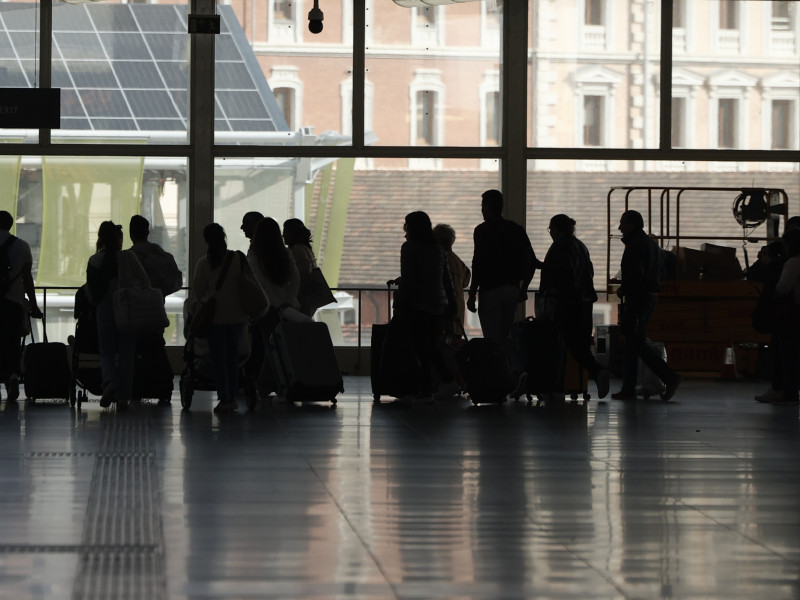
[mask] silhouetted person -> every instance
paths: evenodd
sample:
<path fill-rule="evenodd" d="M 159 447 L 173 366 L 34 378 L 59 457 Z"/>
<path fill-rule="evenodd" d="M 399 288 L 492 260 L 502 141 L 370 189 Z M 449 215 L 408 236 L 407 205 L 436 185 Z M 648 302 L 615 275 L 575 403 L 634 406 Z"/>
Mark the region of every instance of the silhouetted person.
<path fill-rule="evenodd" d="M 248 260 L 250 260 L 253 249 L 253 240 L 257 227 L 264 218 L 264 217 L 260 212 L 254 211 L 249 211 L 243 215 L 242 222 L 240 228 L 248 240 L 250 240 L 250 244 L 247 253 Z"/>
<path fill-rule="evenodd" d="M 29 304 L 28 314 L 34 318 L 43 318 L 37 302 L 32 274 L 32 256 L 29 244 L 9 233 L 14 224 L 13 216 L 6 211 L 0 211 L 0 251 L 3 255 L 2 265 L 5 270 L 0 277 L 1 294 L 0 301 L 0 373 L 6 386 L 8 400 L 15 401 L 19 395 L 19 378 L 22 349 L 21 342 L 26 316 L 25 302 L 26 296 Z"/>
<path fill-rule="evenodd" d="M 166 251 L 158 244 L 148 241 L 149 231 L 149 221 L 140 215 L 135 215 L 130 218 L 129 233 L 132 245 L 131 249 L 138 258 L 149 278 L 152 286 L 160 289 L 165 297 L 180 290 L 183 284 L 183 275 L 177 265 L 173 255 Z"/>
<path fill-rule="evenodd" d="M 620 216 L 619 227 L 625 247 L 621 261 L 621 284 L 616 293 L 623 300 L 621 322 L 624 341 L 622 390 L 611 395 L 614 400 L 635 400 L 639 358 L 667 387 L 661 398 L 668 400 L 673 396 L 681 380 L 681 376 L 670 368 L 658 353 L 647 344 L 646 327 L 657 303 L 662 271 L 661 249 L 645 232 L 642 214 L 629 209 Z"/>
<path fill-rule="evenodd" d="M 118 331 L 114 312 L 113 295 L 121 286 L 149 287 L 149 280 L 135 253 L 122 250 L 123 240 L 122 226 L 105 220 L 99 227 L 95 254 L 89 259 L 87 267 L 87 286 L 90 300 L 96 307 L 97 328 L 103 391 L 99 406 L 107 407 L 116 402 L 118 411 L 126 410 L 133 394 L 133 372 L 138 332 Z"/>
<path fill-rule="evenodd" d="M 609 386 L 609 374 L 598 362 L 591 351 L 591 342 L 593 326 L 592 311 L 593 304 L 598 298 L 593 285 L 594 272 L 588 249 L 575 235 L 575 220 L 564 214 L 557 214 L 551 218 L 548 230 L 553 241 L 544 259 L 541 276 L 540 293 L 551 297 L 554 304 L 553 320 L 573 358 L 588 371 L 591 378 L 595 380 L 600 398 L 607 396 Z"/>
<path fill-rule="evenodd" d="M 259 225 L 252 242 L 252 255 L 248 259 L 257 280 L 266 294 L 269 304 L 268 312 L 259 320 L 259 328 L 265 346 L 280 321 L 280 309 L 289 307 L 300 310 L 300 306 L 297 299 L 300 282 L 300 278 L 297 267 L 289 249 L 285 246 L 279 224 L 270 217 L 265 217 Z M 267 355 L 266 354 L 258 376 L 258 388 L 261 395 L 268 395 L 274 391 L 275 384 Z"/>
<path fill-rule="evenodd" d="M 465 305 L 464 290 L 469 285 L 471 278 L 471 271 L 461 259 L 454 253 L 453 248 L 456 237 L 456 233 L 453 227 L 447 224 L 437 224 L 433 229 L 434 236 L 446 252 L 447 262 L 454 291 L 457 313 L 456 317 L 451 321 L 454 325 L 448 333 L 460 335 L 465 322 Z"/>
<path fill-rule="evenodd" d="M 283 227 L 283 239 L 293 258 L 299 274 L 299 287 L 298 298 L 302 298 L 302 292 L 308 278 L 317 265 L 316 258 L 312 249 L 311 231 L 305 226 L 302 220 L 295 218 L 285 220 Z M 313 315 L 317 307 L 303 306 L 301 301 L 301 311 L 308 316 Z"/>

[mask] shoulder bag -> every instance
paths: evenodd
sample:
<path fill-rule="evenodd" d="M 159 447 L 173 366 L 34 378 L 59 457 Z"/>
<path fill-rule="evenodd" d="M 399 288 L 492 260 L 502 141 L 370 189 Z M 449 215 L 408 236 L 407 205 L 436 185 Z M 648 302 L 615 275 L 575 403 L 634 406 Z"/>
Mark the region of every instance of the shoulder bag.
<path fill-rule="evenodd" d="M 227 252 L 223 265 L 214 290 L 209 298 L 200 302 L 195 313 L 191 319 L 189 330 L 191 336 L 197 338 L 207 338 L 210 334 L 214 319 L 216 304 L 216 293 L 221 287 L 226 277 L 231 260 L 231 253 Z"/>
<path fill-rule="evenodd" d="M 118 273 L 119 289 L 114 292 L 112 298 L 115 321 L 119 332 L 153 332 L 160 331 L 169 325 L 169 320 L 166 314 L 163 296 L 160 289 L 151 287 L 144 284 L 149 282 L 142 266 L 134 253 L 126 250 L 118 252 Z"/>
<path fill-rule="evenodd" d="M 241 272 L 238 285 L 240 301 L 244 312 L 252 319 L 258 319 L 266 313 L 269 307 L 269 301 L 263 289 L 256 279 L 248 262 L 245 256 L 242 252 L 238 252 L 240 260 Z"/>
<path fill-rule="evenodd" d="M 312 312 L 323 306 L 337 302 L 320 268 L 315 266 L 302 282 L 298 294 L 298 301 L 301 307 Z"/>

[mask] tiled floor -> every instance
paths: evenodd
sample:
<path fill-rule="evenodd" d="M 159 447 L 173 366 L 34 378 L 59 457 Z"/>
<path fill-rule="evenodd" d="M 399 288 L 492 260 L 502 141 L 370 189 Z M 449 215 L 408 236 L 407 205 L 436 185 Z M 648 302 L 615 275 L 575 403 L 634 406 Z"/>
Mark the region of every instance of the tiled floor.
<path fill-rule="evenodd" d="M 318 598 L 491 598 L 724 598 L 763 599 L 800 598 L 800 424 L 797 407 L 759 405 L 751 399 L 762 383 L 687 381 L 673 401 L 591 402 L 588 409 L 551 411 L 516 403 L 475 408 L 460 400 L 429 406 L 373 405 L 367 378 L 347 378 L 338 406 L 261 404 L 255 412 L 221 417 L 211 414 L 211 394 L 197 393 L 191 412 L 182 412 L 176 393 L 171 409 L 142 404 L 121 415 L 90 402 L 79 412 L 60 404 L 2 404 L 0 428 L 0 599 Z"/>

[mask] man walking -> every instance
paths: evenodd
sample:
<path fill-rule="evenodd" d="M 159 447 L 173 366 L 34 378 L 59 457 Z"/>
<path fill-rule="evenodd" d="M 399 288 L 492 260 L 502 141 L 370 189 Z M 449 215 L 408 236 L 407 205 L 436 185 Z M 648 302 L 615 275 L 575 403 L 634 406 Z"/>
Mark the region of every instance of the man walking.
<path fill-rule="evenodd" d="M 19 395 L 19 376 L 22 350 L 21 343 L 25 314 L 25 296 L 29 303 L 28 315 L 34 318 L 42 318 L 42 314 L 37 304 L 32 273 L 32 256 L 29 244 L 10 233 L 14 223 L 12 215 L 6 211 L 0 211 L 0 375 L 5 383 L 9 401 L 16 401 Z"/>
<path fill-rule="evenodd" d="M 621 261 L 621 284 L 616 294 L 623 300 L 621 318 L 622 331 L 624 336 L 623 371 L 622 390 L 611 395 L 614 400 L 635 400 L 639 358 L 665 384 L 666 389 L 661 398 L 668 401 L 674 394 L 681 381 L 681 376 L 670 368 L 658 353 L 646 343 L 646 326 L 657 304 L 662 268 L 661 249 L 645 232 L 642 214 L 629 209 L 620 216 L 619 227 L 625 247 Z"/>

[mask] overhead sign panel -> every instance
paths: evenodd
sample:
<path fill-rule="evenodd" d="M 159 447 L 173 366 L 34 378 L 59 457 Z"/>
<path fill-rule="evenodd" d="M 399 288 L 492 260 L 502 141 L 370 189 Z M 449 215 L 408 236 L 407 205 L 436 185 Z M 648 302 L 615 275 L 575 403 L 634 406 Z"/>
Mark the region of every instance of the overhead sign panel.
<path fill-rule="evenodd" d="M 0 128 L 21 129 L 60 129 L 61 93 L 60 88 L 0 88 Z"/>

